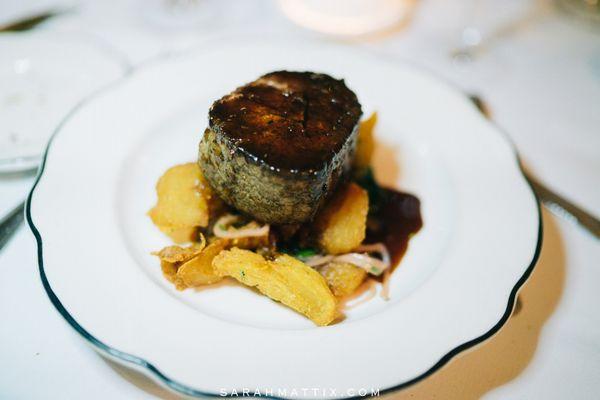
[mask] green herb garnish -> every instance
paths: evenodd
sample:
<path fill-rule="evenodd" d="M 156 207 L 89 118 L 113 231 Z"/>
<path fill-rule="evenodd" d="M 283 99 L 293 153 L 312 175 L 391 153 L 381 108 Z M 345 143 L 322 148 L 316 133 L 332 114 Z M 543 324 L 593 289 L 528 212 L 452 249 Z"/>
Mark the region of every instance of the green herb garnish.
<path fill-rule="evenodd" d="M 295 252 L 294 256 L 297 258 L 301 259 L 305 259 L 313 256 L 317 254 L 316 250 L 312 248 L 303 248 L 305 249 L 300 249 Z"/>

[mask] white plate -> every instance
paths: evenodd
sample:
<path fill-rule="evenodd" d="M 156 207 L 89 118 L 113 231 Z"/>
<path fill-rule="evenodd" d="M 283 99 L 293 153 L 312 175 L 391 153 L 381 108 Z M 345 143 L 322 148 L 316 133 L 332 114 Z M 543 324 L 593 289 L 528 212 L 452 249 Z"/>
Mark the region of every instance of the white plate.
<path fill-rule="evenodd" d="M 88 37 L 43 32 L 13 34 L 7 33 L 0 34 L 0 112 L 0 172 L 12 172 L 35 168 L 39 163 L 48 140 L 58 124 L 71 109 L 86 96 L 122 76 L 128 68 L 104 49 L 96 42 Z"/>
<path fill-rule="evenodd" d="M 68 322 L 99 351 L 127 365 L 139 368 L 173 390 L 192 395 L 218 395 L 232 390 L 257 389 L 279 397 L 353 397 L 360 389 L 386 391 L 400 389 L 431 374 L 458 353 L 486 339 L 499 330 L 510 315 L 517 292 L 533 268 L 539 251 L 541 227 L 538 203 L 521 172 L 514 150 L 504 136 L 489 124 L 460 93 L 411 66 L 392 63 L 350 48 L 286 40 L 244 41 L 215 43 L 197 52 L 152 63 L 81 104 L 62 124 L 47 152 L 43 169 L 28 202 L 28 221 L 38 241 L 41 277 L 51 300 Z M 344 79 L 358 95 L 366 114 L 376 109 L 380 117 L 375 169 L 380 180 L 416 194 L 421 199 L 424 227 L 411 241 L 406 255 L 391 279 L 391 301 L 377 299 L 348 313 L 346 321 L 320 329 L 300 315 L 241 286 L 227 285 L 203 290 L 178 292 L 162 277 L 157 259 L 148 253 L 170 243 L 151 223 L 145 212 L 155 203 L 154 182 L 171 165 L 194 160 L 211 101 L 268 71 L 283 69 L 323 71 Z M 303 388 L 326 388 L 317 393 Z"/>

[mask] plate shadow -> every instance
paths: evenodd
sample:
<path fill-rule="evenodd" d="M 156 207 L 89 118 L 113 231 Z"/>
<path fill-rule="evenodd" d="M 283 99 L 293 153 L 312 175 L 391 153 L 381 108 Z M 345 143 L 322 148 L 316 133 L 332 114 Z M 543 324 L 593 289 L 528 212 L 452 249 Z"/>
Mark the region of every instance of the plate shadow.
<path fill-rule="evenodd" d="M 463 400 L 478 399 L 488 392 L 515 379 L 530 363 L 535 353 L 542 328 L 554 311 L 560 300 L 563 291 L 566 274 L 565 261 L 565 248 L 558 228 L 553 216 L 543 208 L 544 240 L 539 260 L 530 277 L 519 293 L 512 316 L 498 333 L 488 340 L 458 356 L 441 369 L 428 378 L 400 392 L 389 395 L 385 398 L 397 400 L 412 399 L 459 399 Z"/>

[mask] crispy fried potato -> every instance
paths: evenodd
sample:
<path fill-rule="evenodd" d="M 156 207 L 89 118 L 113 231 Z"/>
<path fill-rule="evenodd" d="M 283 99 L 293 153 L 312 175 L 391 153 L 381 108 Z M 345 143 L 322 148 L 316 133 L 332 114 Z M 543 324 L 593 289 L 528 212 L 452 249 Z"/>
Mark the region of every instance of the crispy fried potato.
<path fill-rule="evenodd" d="M 219 275 L 232 277 L 245 285 L 255 287 L 262 293 L 274 300 L 278 301 L 307 316 L 316 324 L 321 326 L 330 324 L 336 318 L 336 298 L 331 292 L 322 276 L 316 271 L 293 257 L 286 255 L 277 256 L 273 261 L 268 261 L 260 255 L 250 251 L 235 248 L 221 252 L 214 260 L 213 266 Z"/>
<path fill-rule="evenodd" d="M 208 245 L 206 248 L 193 258 L 182 264 L 177 271 L 176 276 L 184 283 L 186 287 L 196 287 L 215 283 L 221 280 L 222 276 L 216 273 L 212 265 L 213 260 L 220 252 L 224 250 L 227 244 L 227 241 L 221 240 L 217 240 Z"/>
<path fill-rule="evenodd" d="M 158 228 L 165 234 L 170 237 L 172 241 L 179 244 L 193 242 L 197 241 L 199 231 L 197 227 L 185 228 L 173 228 L 173 227 L 157 225 Z"/>
<path fill-rule="evenodd" d="M 323 210 L 317 216 L 315 220 L 315 225 L 318 236 L 318 244 L 326 253 L 333 254 L 347 253 L 361 244 L 365 237 L 366 233 L 366 224 L 369 205 L 369 201 L 367 192 L 356 184 L 352 183 L 340 189 L 339 189 Z"/>
<path fill-rule="evenodd" d="M 214 217 L 223 210 L 225 206 L 221 199 L 214 193 L 202 174 L 199 167 L 196 163 L 188 163 L 175 166 L 167 170 L 158 181 L 156 188 L 158 199 L 156 206 L 149 211 L 149 215 L 155 225 L 164 233 L 171 237 L 175 243 L 195 242 L 197 238 L 199 227 L 207 227 L 210 219 Z"/>
<path fill-rule="evenodd" d="M 267 247 L 269 246 L 269 235 L 264 235 L 266 236 L 249 237 L 232 239 L 228 239 L 229 245 L 228 247 L 237 247 L 243 249 L 255 249 Z"/>
<path fill-rule="evenodd" d="M 175 283 L 175 280 L 177 271 L 177 267 L 175 263 L 170 262 L 162 260 L 161 261 L 161 269 L 163 274 L 170 282 Z"/>
<path fill-rule="evenodd" d="M 367 272 L 363 269 L 348 263 L 334 263 L 336 262 L 327 264 L 323 267 L 319 271 L 326 281 L 331 290 L 336 297 L 342 297 L 347 296 L 355 292 L 357 288 L 361 285 L 367 276 Z"/>
<path fill-rule="evenodd" d="M 167 170 L 158 181 L 156 188 L 158 199 L 156 206 L 149 211 L 149 215 L 155 225 L 177 243 L 195 241 L 199 227 L 207 227 L 210 219 L 223 210 L 224 204 L 217 195 L 215 195 L 203 176 L 198 165 L 194 162 L 175 166 Z"/>
<path fill-rule="evenodd" d="M 202 180 L 200 169 L 196 163 L 189 163 L 174 166 L 168 169 L 161 177 L 156 186 L 158 201 L 156 205 L 149 213 L 151 218 L 156 225 L 167 227 L 176 228 L 204 227 L 208 225 L 209 216 L 207 200 L 201 195 L 201 178 Z"/>
<path fill-rule="evenodd" d="M 167 261 L 161 260 L 161 268 L 162 272 L 166 279 L 173 283 L 177 290 L 183 290 L 187 287 L 181 279 L 177 277 L 178 265 L 180 263 L 172 263 Z"/>
<path fill-rule="evenodd" d="M 171 263 L 185 262 L 193 258 L 199 254 L 205 248 L 206 242 L 203 235 L 200 233 L 200 242 L 191 245 L 187 247 L 173 246 L 168 246 L 162 249 L 158 252 L 153 252 L 152 254 L 157 256 L 163 261 Z"/>
<path fill-rule="evenodd" d="M 202 252 L 205 247 L 206 242 L 203 235 L 200 235 L 201 241 L 193 244 L 187 247 L 173 246 L 168 246 L 157 252 L 153 252 L 152 254 L 158 256 L 161 262 L 161 269 L 165 277 L 176 286 L 177 290 L 184 290 L 187 286 L 181 278 L 176 275 L 181 266 L 198 256 Z"/>
<path fill-rule="evenodd" d="M 373 133 L 375 125 L 377 121 L 377 113 L 374 111 L 368 119 L 361 121 L 359 131 L 356 152 L 353 165 L 356 173 L 360 174 L 371 165 L 371 161 L 375 146 L 374 134 Z"/>

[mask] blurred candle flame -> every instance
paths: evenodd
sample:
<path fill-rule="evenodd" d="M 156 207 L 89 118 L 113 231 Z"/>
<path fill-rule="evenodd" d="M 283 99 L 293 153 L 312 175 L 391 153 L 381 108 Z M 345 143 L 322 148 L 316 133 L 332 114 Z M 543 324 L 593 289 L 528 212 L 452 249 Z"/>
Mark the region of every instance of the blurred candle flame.
<path fill-rule="evenodd" d="M 414 0 L 279 0 L 282 12 L 295 23 L 306 28 L 327 34 L 341 36 L 358 36 L 389 29 L 403 22 L 409 15 L 414 5 Z"/>

